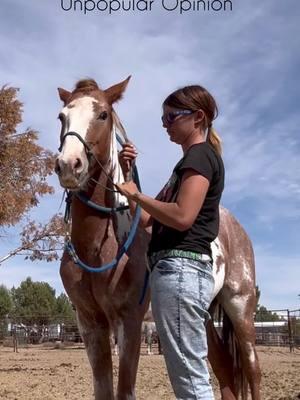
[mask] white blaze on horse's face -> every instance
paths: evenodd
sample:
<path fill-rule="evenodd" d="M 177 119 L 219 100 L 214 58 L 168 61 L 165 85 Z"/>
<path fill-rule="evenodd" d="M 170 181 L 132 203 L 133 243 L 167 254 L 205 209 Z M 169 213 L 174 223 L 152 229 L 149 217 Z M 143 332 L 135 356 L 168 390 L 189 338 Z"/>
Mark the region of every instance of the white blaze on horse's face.
<path fill-rule="evenodd" d="M 58 157 L 57 162 L 60 168 L 60 172 L 59 177 L 61 185 L 67 188 L 75 189 L 80 187 L 87 176 L 89 163 L 83 143 L 75 136 L 67 136 L 64 140 L 61 153 Z M 86 141 L 88 131 L 91 123 L 95 117 L 95 105 L 96 101 L 95 97 L 85 96 L 76 99 L 62 109 L 61 114 L 63 113 L 65 122 L 62 134 L 62 138 L 67 132 L 75 132 L 80 135 L 83 140 Z"/>

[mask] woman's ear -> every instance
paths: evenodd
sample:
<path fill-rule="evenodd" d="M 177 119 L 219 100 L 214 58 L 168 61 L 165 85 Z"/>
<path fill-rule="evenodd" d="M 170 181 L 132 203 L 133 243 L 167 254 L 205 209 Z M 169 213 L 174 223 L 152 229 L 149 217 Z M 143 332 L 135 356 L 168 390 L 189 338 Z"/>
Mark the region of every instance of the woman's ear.
<path fill-rule="evenodd" d="M 205 115 L 203 111 L 204 110 L 199 110 L 195 112 L 195 124 L 202 124 L 202 126 L 205 120 Z"/>

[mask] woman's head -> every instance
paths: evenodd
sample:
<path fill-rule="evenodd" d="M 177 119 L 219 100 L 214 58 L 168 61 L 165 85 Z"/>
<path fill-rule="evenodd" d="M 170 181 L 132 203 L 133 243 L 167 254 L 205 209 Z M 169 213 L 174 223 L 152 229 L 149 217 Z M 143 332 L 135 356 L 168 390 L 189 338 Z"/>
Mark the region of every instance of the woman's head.
<path fill-rule="evenodd" d="M 164 114 L 163 122 L 166 125 L 170 124 L 182 115 L 185 117 L 197 112 L 197 115 L 201 130 L 205 133 L 207 130 L 207 140 L 215 149 L 221 155 L 221 140 L 212 127 L 213 120 L 218 116 L 218 109 L 214 98 L 206 89 L 198 85 L 191 85 L 179 89 L 170 94 L 163 102 Z"/>

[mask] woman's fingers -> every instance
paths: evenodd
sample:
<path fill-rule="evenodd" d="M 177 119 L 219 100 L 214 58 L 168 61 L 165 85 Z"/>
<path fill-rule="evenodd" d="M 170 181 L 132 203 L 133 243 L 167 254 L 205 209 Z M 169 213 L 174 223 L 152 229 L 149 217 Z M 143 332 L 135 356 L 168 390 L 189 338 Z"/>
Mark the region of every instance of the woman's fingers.
<path fill-rule="evenodd" d="M 136 157 L 137 155 L 137 153 L 132 151 L 126 151 L 124 150 L 123 152 L 123 150 L 119 153 L 123 156 L 132 157 Z"/>
<path fill-rule="evenodd" d="M 122 150 L 119 153 L 119 160 L 121 164 L 123 171 L 123 173 L 127 173 L 130 171 L 132 163 L 136 158 L 137 156 L 137 151 L 134 145 L 130 143 L 126 143 L 122 146 Z"/>
<path fill-rule="evenodd" d="M 137 152 L 135 148 L 131 146 L 127 145 L 124 145 L 123 149 L 120 151 L 119 156 L 124 160 L 134 160 L 137 156 Z"/>
<path fill-rule="evenodd" d="M 130 154 L 124 154 L 120 156 L 123 158 L 121 159 L 126 160 L 133 160 L 137 157 Z"/>
<path fill-rule="evenodd" d="M 126 147 L 125 145 L 121 151 L 121 153 L 124 153 L 137 154 L 137 152 L 136 148 L 128 145 L 126 145 Z"/>

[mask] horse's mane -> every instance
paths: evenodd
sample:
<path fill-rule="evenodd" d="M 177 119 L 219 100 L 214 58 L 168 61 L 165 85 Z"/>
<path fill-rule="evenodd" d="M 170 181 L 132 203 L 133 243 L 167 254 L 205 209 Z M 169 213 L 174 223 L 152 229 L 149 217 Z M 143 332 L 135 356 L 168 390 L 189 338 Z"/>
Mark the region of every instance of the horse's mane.
<path fill-rule="evenodd" d="M 82 79 L 76 82 L 74 91 L 72 92 L 77 92 L 90 93 L 91 91 L 98 90 L 100 89 L 97 83 L 94 79 L 88 78 L 84 79 Z"/>
<path fill-rule="evenodd" d="M 118 153 L 117 143 L 117 139 L 116 135 L 119 135 L 123 141 L 128 141 L 127 137 L 126 132 L 118 116 L 114 110 L 112 111 L 113 123 L 113 128 L 111 144 L 110 153 L 110 157 L 112 173 L 112 177 L 114 182 L 124 182 L 124 177 L 123 172 L 121 166 L 119 162 Z M 128 204 L 127 198 L 119 193 L 115 193 L 116 203 L 117 205 L 122 204 Z"/>

